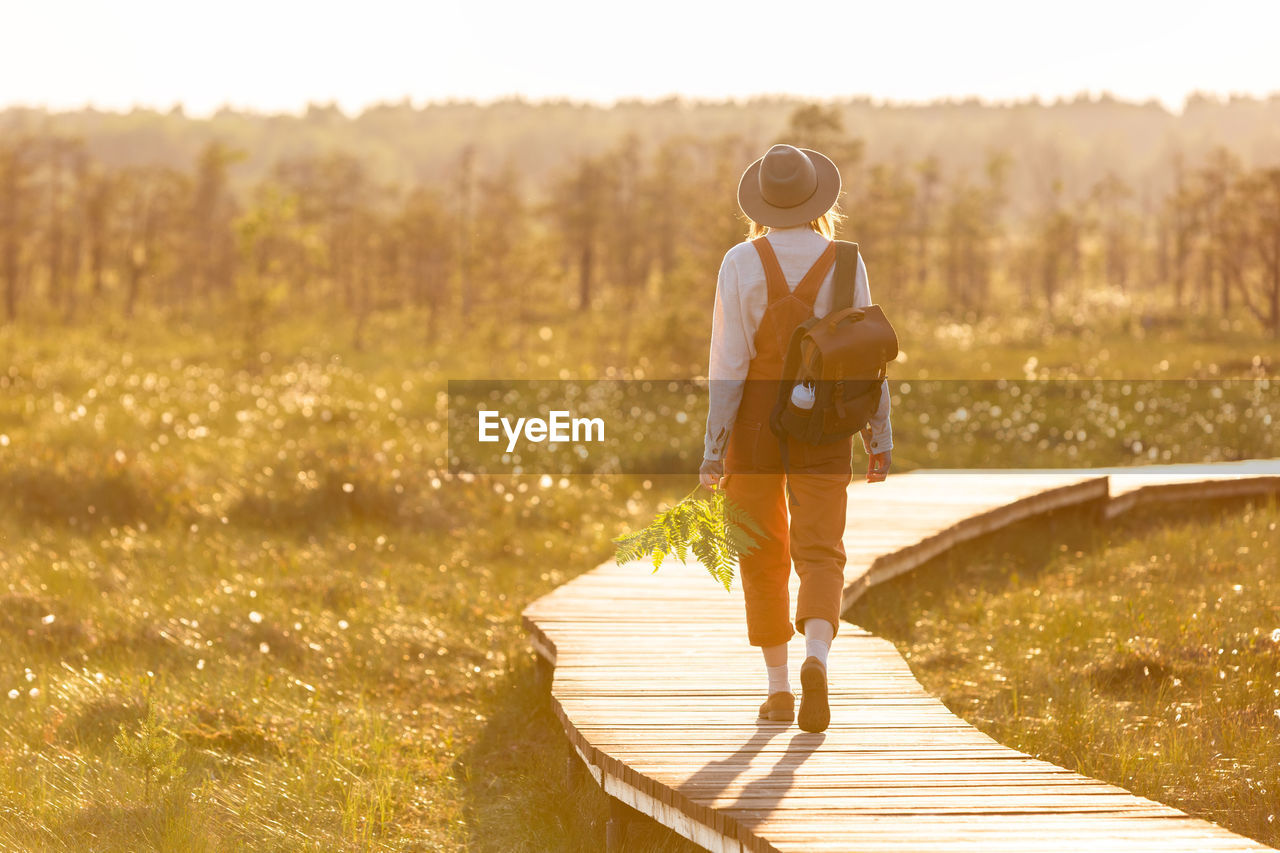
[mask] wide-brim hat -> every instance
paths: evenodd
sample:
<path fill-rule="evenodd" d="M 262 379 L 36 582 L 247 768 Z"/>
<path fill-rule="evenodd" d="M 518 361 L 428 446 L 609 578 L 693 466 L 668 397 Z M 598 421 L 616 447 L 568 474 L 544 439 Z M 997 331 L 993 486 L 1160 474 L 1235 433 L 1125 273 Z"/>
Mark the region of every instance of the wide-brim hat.
<path fill-rule="evenodd" d="M 841 179 L 838 169 L 832 160 L 817 151 L 784 144 L 773 145 L 765 155 L 748 166 L 741 178 L 738 189 L 738 203 L 745 215 L 755 222 L 769 227 L 786 228 L 805 224 L 823 215 L 835 204 L 841 189 Z"/>

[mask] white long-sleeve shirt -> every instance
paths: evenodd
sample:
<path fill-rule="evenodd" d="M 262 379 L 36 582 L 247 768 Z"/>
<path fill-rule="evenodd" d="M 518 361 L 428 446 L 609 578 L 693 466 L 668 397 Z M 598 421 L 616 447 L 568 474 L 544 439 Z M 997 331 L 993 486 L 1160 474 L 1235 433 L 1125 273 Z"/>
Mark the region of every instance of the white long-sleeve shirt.
<path fill-rule="evenodd" d="M 748 240 L 731 247 L 724 257 L 719 272 L 714 305 L 709 367 L 709 410 L 704 445 L 704 458 L 714 460 L 722 459 L 741 398 L 751 359 L 755 356 L 754 339 L 767 306 L 768 298 L 765 272 L 756 250 Z M 770 230 L 767 237 L 776 255 L 789 287 L 792 291 L 828 245 L 828 240 L 807 225 Z M 883 452 L 892 448 L 892 435 L 889 417 L 890 399 L 888 384 L 884 382 L 879 408 L 869 423 L 870 439 L 863 433 L 864 450 L 869 454 Z M 834 294 L 834 263 L 819 288 L 814 303 L 814 316 L 825 316 L 830 310 Z M 866 307 L 872 304 L 865 265 L 859 253 L 853 307 Z"/>

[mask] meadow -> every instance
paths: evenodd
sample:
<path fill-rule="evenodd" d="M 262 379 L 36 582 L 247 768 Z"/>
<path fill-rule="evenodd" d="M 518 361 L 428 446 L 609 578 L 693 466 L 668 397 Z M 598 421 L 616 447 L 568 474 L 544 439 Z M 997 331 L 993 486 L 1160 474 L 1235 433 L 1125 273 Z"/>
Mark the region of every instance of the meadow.
<path fill-rule="evenodd" d="M 1103 525 L 1089 509 L 1055 513 L 1055 517 L 1026 522 L 955 548 L 920 569 L 874 588 L 845 617 L 895 642 L 922 684 L 957 714 L 1004 744 L 1210 820 L 1272 846 L 1280 845 L 1280 518 L 1280 505 L 1275 496 L 1143 507 Z M 1043 548 L 1047 535 L 1056 547 Z"/>
<path fill-rule="evenodd" d="M 145 313 L 133 320 L 0 327 L 0 770 L 0 850 L 591 850 L 601 845 L 607 800 L 585 774 L 565 772 L 571 753 L 547 705 L 546 676 L 526 642 L 518 614 L 526 603 L 612 555 L 610 540 L 690 489 L 699 449 L 702 411 L 642 438 L 651 451 L 692 453 L 687 476 L 450 474 L 446 459 L 447 379 L 481 377 L 688 378 L 704 371 L 705 338 L 672 333 L 659 317 L 632 338 L 644 357 L 616 349 L 616 336 L 584 319 L 536 329 L 469 329 L 425 343 L 419 318 L 407 313 L 374 315 L 358 349 L 341 321 L 298 320 L 249 333 L 216 316 L 178 322 Z M 943 323 L 908 311 L 899 325 L 906 352 L 892 375 L 913 388 L 895 390 L 895 466 L 992 464 L 990 439 L 1012 448 L 1009 464 L 1092 465 L 1279 455 L 1267 417 L 1278 418 L 1273 341 L 1237 327 L 1148 326 L 1100 305 L 1095 314 L 1051 328 L 1030 319 Z M 1050 395 L 975 403 L 969 381 L 1072 379 L 1113 379 L 1083 398 L 1085 384 L 1047 383 Z M 1158 407 L 1117 428 L 1113 400 L 1160 400 L 1164 381 L 1197 377 L 1208 402 Z M 660 827 L 642 824 L 630 838 L 635 850 L 682 850 L 688 845 Z"/>

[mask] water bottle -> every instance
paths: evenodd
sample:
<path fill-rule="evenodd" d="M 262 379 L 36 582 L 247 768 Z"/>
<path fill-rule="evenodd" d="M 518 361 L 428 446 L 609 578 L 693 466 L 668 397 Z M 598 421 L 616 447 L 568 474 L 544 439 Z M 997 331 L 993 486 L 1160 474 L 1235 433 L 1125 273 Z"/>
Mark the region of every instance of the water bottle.
<path fill-rule="evenodd" d="M 803 382 L 795 385 L 791 394 L 791 403 L 798 408 L 804 410 L 811 410 L 815 402 L 815 390 L 811 382 Z"/>

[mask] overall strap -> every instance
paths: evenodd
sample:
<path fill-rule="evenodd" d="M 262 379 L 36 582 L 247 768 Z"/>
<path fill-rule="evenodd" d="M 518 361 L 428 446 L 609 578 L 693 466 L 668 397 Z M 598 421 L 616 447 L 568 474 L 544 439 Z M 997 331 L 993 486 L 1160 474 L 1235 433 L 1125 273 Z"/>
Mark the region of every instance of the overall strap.
<path fill-rule="evenodd" d="M 773 248 L 764 235 L 751 241 L 759 256 L 765 272 L 769 305 L 791 293 Z"/>
<path fill-rule="evenodd" d="M 814 303 L 819 289 L 837 256 L 837 245 L 833 240 L 817 259 L 792 294 L 811 307 Z"/>

